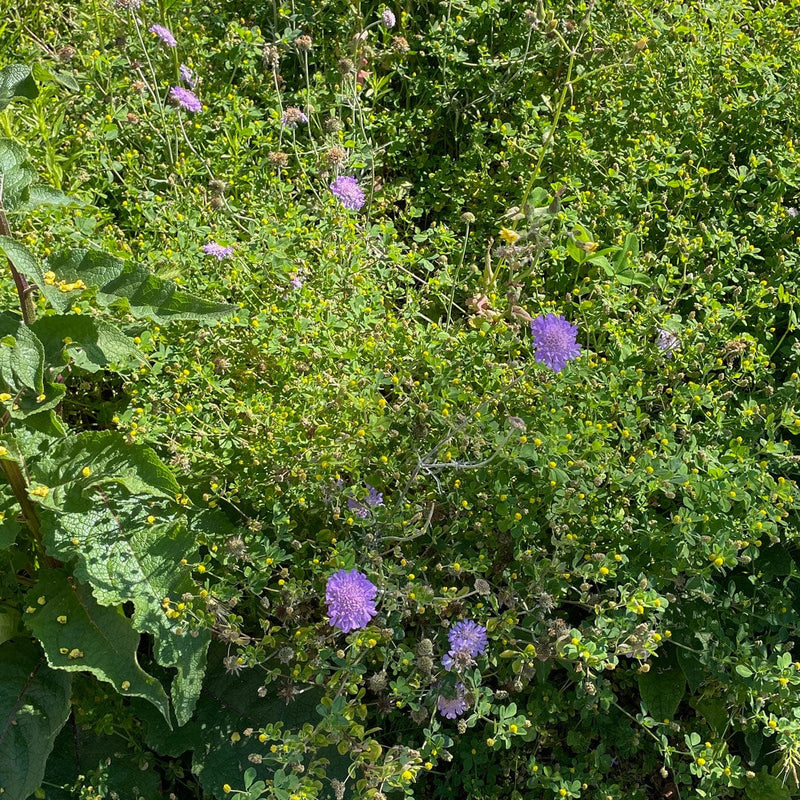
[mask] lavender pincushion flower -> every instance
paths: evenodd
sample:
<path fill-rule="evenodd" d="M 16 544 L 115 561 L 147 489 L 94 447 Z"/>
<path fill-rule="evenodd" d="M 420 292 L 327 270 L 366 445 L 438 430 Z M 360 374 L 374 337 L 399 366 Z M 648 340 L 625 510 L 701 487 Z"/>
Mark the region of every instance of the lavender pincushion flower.
<path fill-rule="evenodd" d="M 335 197 L 340 201 L 345 208 L 357 211 L 361 209 L 365 202 L 365 197 L 364 193 L 360 187 L 356 178 L 349 176 L 339 176 L 330 184 L 330 188 Z"/>
<path fill-rule="evenodd" d="M 446 719 L 454 719 L 463 714 L 468 708 L 465 695 L 465 688 L 462 682 L 456 685 L 456 696 L 453 698 L 447 698 L 441 695 L 439 696 L 437 704 L 440 712 Z"/>
<path fill-rule="evenodd" d="M 561 315 L 548 314 L 536 317 L 530 324 L 531 330 L 534 338 L 535 358 L 538 363 L 543 363 L 555 372 L 559 372 L 566 366 L 567 362 L 577 357 L 581 351 L 580 345 L 576 343 L 577 333 L 577 326 L 571 324 Z"/>
<path fill-rule="evenodd" d="M 215 241 L 213 241 L 201 247 L 204 253 L 215 257 L 221 261 L 231 258 L 234 254 L 234 250 L 233 246 L 224 247 Z"/>
<path fill-rule="evenodd" d="M 188 89 L 178 86 L 173 86 L 170 90 L 170 95 L 180 106 L 189 111 L 196 113 L 202 111 L 202 104 L 195 94 Z"/>
<path fill-rule="evenodd" d="M 447 634 L 451 648 L 448 653 L 442 657 L 442 664 L 448 672 L 455 667 L 457 671 L 461 671 L 467 666 L 473 662 L 474 658 L 484 652 L 488 643 L 486 628 L 470 620 L 456 622 Z"/>
<path fill-rule="evenodd" d="M 148 30 L 149 32 L 154 34 L 166 45 L 170 47 L 177 47 L 177 41 L 169 29 L 163 26 L 154 23 Z"/>
<path fill-rule="evenodd" d="M 385 9 L 381 15 L 381 19 L 382 23 L 386 29 L 390 29 L 394 27 L 396 23 L 396 18 L 393 12 L 389 9 Z"/>
<path fill-rule="evenodd" d="M 667 329 L 659 328 L 658 332 L 659 334 L 657 342 L 657 346 L 665 353 L 667 358 L 672 357 L 674 351 L 680 347 L 680 341 L 677 335 Z"/>
<path fill-rule="evenodd" d="M 291 106 L 286 108 L 281 119 L 282 126 L 294 130 L 299 123 L 307 124 L 309 120 L 307 116 L 300 108 Z"/>
<path fill-rule="evenodd" d="M 466 620 L 455 623 L 448 632 L 448 639 L 451 646 L 451 652 L 467 652 L 472 657 L 482 654 L 486 649 L 488 642 L 486 628 L 471 620 Z"/>
<path fill-rule="evenodd" d="M 184 83 L 192 90 L 196 87 L 196 78 L 192 70 L 186 64 L 181 64 L 179 68 L 180 79 Z"/>
<path fill-rule="evenodd" d="M 326 602 L 331 625 L 345 632 L 365 627 L 377 613 L 374 601 L 377 593 L 377 587 L 362 573 L 354 569 L 350 571 L 339 570 L 328 579 L 326 589 Z"/>

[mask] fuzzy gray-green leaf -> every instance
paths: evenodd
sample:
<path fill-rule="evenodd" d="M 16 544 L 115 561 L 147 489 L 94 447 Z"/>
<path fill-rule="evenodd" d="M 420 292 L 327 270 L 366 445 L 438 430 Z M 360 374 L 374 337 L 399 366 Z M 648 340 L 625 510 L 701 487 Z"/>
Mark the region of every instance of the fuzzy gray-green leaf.
<path fill-rule="evenodd" d="M 17 639 L 0 644 L 0 792 L 4 800 L 26 800 L 38 787 L 44 774 L 46 762 L 58 733 L 68 718 L 70 710 L 71 676 L 50 668 L 40 648 L 29 639 Z"/>
<path fill-rule="evenodd" d="M 68 671 L 88 671 L 100 679 L 109 683 L 122 695 L 141 697 L 151 702 L 169 720 L 168 699 L 160 683 L 140 667 L 137 656 L 140 637 L 119 607 L 103 607 L 96 602 L 89 586 L 77 583 L 63 572 L 56 570 L 41 570 L 37 584 L 28 593 L 26 598 L 27 610 L 24 619 L 26 625 L 40 641 L 45 651 L 48 662 L 53 668 Z"/>

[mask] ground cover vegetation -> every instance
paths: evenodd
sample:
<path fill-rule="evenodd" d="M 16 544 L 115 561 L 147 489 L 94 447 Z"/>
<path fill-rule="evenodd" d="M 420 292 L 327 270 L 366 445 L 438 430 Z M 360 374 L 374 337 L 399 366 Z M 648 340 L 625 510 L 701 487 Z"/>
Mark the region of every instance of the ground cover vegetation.
<path fill-rule="evenodd" d="M 0 322 L 0 466 L 0 785 L 4 798 L 277 798 L 477 798 L 628 800 L 719 797 L 784 800 L 800 794 L 798 498 L 800 347 L 797 340 L 800 71 L 797 2 L 612 0 L 598 3 L 449 0 L 414 4 L 149 0 L 1 0 L 0 11 L 0 244 L 4 265 Z"/>

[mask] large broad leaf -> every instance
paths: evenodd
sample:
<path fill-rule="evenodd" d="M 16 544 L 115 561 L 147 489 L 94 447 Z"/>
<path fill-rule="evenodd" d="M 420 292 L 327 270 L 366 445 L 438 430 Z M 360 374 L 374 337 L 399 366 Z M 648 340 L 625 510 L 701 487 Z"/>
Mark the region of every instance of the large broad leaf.
<path fill-rule="evenodd" d="M 45 455 L 27 464 L 30 476 L 36 482 L 49 488 L 48 496 L 36 499 L 45 507 L 67 511 L 85 510 L 100 500 L 99 490 L 122 486 L 131 494 L 174 499 L 180 488 L 170 470 L 148 446 L 127 443 L 122 435 L 116 432 L 89 432 L 70 436 L 50 444 Z"/>
<path fill-rule="evenodd" d="M 72 197 L 61 191 L 52 187 L 41 184 L 35 184 L 30 186 L 16 210 L 20 212 L 25 212 L 37 209 L 42 206 L 54 206 L 58 207 L 77 204 L 78 205 L 83 205 L 82 201 Z"/>
<path fill-rule="evenodd" d="M 63 385 L 44 380 L 45 355 L 43 345 L 29 327 L 21 323 L 18 317 L 4 312 L 0 317 L 0 380 L 3 386 L 2 391 L 10 394 L 15 398 L 4 405 L 11 417 L 19 419 L 41 414 L 55 408 L 61 401 L 66 390 Z"/>
<path fill-rule="evenodd" d="M 75 365 L 92 372 L 115 363 L 123 362 L 130 357 L 142 357 L 131 338 L 110 322 L 75 314 L 57 314 L 38 319 L 30 326 L 42 343 L 45 351 L 45 361 L 50 364 L 58 363 L 62 358 L 62 354 L 66 350 Z"/>
<path fill-rule="evenodd" d="M 745 792 L 749 800 L 791 800 L 791 793 L 786 785 L 778 778 L 769 774 L 764 767 L 761 772 L 753 777 L 752 779 L 748 779 L 745 785 Z"/>
<path fill-rule="evenodd" d="M 168 699 L 160 683 L 142 669 L 138 662 L 137 653 L 140 637 L 120 609 L 103 607 L 96 602 L 88 586 L 76 583 L 60 570 L 44 570 L 39 573 L 39 582 L 26 594 L 27 607 L 24 622 L 43 645 L 50 667 L 67 671 L 88 671 L 100 679 L 109 683 L 122 695 L 141 697 L 151 702 L 169 721 L 169 708 Z"/>
<path fill-rule="evenodd" d="M 195 587 L 187 571 L 177 565 L 196 550 L 195 538 L 178 523 L 150 524 L 145 520 L 151 509 L 144 507 L 140 498 L 122 498 L 106 495 L 107 504 L 96 504 L 84 513 L 42 514 L 42 531 L 48 552 L 63 560 L 77 558 L 75 573 L 78 578 L 91 584 L 95 599 L 104 606 L 133 602 L 132 624 L 139 632 L 148 632 L 155 637 L 155 659 L 163 666 L 177 669 L 171 692 L 176 718 L 180 726 L 190 718 L 201 689 L 210 634 L 205 630 L 189 632 L 185 621 L 168 619 L 162 606 L 162 598 L 169 597 L 176 601 L 185 593 L 194 591 Z"/>
<path fill-rule="evenodd" d="M 35 98 L 38 93 L 38 89 L 32 76 L 30 68 L 19 64 L 12 64 L 0 70 L 0 111 L 6 108 L 15 96 L 25 97 L 31 99 Z"/>
<path fill-rule="evenodd" d="M 27 198 L 28 188 L 36 178 L 36 171 L 28 160 L 28 153 L 22 146 L 9 139 L 0 139 L 0 186 L 2 186 L 2 193 L 0 199 L 4 208 L 8 211 L 13 211 L 20 201 Z"/>
<path fill-rule="evenodd" d="M 48 268 L 55 273 L 57 281 L 73 282 L 80 279 L 88 286 L 97 288 L 97 299 L 102 306 L 119 305 L 136 317 L 150 318 L 159 321 L 167 321 L 176 319 L 205 321 L 228 316 L 234 312 L 234 307 L 200 298 L 178 290 L 174 283 L 157 278 L 145 268 L 122 260 L 103 252 L 79 249 L 57 254 L 49 259 Z M 50 303 L 56 308 L 63 311 L 70 303 L 56 290 L 51 286 L 41 288 Z"/>
<path fill-rule="evenodd" d="M 42 344 L 37 337 L 27 326 L 18 324 L 13 334 L 4 334 L 0 340 L 0 375 L 5 383 L 15 394 L 25 389 L 29 389 L 39 394 L 43 391 L 44 349 Z"/>
<path fill-rule="evenodd" d="M 70 710 L 71 676 L 48 667 L 46 660 L 39 647 L 29 640 L 16 640 L 0 645 L 0 791 L 4 800 L 24 800 L 38 788 L 44 774 L 46 762 L 58 733 L 68 718 Z"/>
<path fill-rule="evenodd" d="M 685 692 L 685 677 L 677 662 L 674 647 L 665 646 L 659 650 L 658 657 L 652 662 L 650 671 L 638 676 L 638 681 L 641 698 L 648 712 L 656 721 L 661 722 L 672 720 Z"/>

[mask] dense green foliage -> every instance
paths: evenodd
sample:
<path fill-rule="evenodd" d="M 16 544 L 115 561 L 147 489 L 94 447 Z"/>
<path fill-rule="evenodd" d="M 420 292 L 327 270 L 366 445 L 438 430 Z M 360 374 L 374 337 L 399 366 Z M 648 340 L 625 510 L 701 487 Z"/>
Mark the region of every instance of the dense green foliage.
<path fill-rule="evenodd" d="M 800 120 L 798 2 L 613 0 L 601 3 L 449 0 L 399 8 L 378 4 L 156 0 L 0 2 L 0 249 L 6 262 L 0 330 L 2 521 L 0 532 L 0 782 L 5 798 L 277 798 L 420 798 L 642 800 L 653 798 L 789 798 L 800 794 L 800 527 L 800 347 L 798 337 L 800 162 L 793 137 Z M 325 582 L 339 569 L 359 569 L 378 589 L 378 615 L 348 634 L 329 625 Z M 529 321 L 550 312 L 576 324 L 582 353 L 558 373 L 536 361 Z M 461 619 L 487 627 L 486 651 L 460 671 L 443 669 L 449 630 Z M 361 211 L 345 209 L 328 187 L 340 175 L 356 176 L 367 197 Z M 195 82 L 202 111 L 177 106 L 170 88 Z M 468 709 L 455 720 L 439 713 L 462 683 Z M 200 249 L 213 241 L 233 249 L 218 260 Z M 166 25 L 178 42 L 173 48 L 148 29 Z"/>

